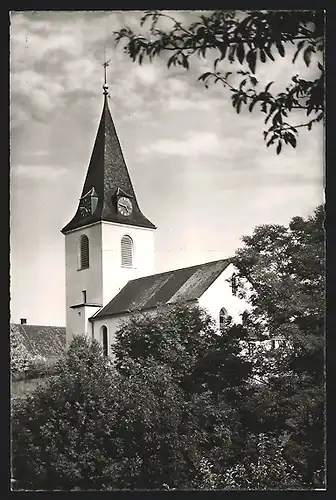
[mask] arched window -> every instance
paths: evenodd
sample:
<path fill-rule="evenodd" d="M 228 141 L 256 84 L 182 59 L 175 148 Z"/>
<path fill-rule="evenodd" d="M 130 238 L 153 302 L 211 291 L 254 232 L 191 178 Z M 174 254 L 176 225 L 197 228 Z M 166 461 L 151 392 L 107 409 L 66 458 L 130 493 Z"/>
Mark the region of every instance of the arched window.
<path fill-rule="evenodd" d="M 130 236 L 126 235 L 124 235 L 121 240 L 121 265 L 125 267 L 132 267 L 133 263 L 133 242 Z"/>
<path fill-rule="evenodd" d="M 223 307 L 222 307 L 219 314 L 219 323 L 220 329 L 224 328 L 226 318 L 228 317 L 228 313 L 226 309 Z"/>
<path fill-rule="evenodd" d="M 82 235 L 80 241 L 80 269 L 85 269 L 89 268 L 89 240 L 87 236 L 86 235 Z"/>
<path fill-rule="evenodd" d="M 104 324 L 101 328 L 101 341 L 103 349 L 103 352 L 104 356 L 108 356 L 108 331 L 106 326 Z"/>

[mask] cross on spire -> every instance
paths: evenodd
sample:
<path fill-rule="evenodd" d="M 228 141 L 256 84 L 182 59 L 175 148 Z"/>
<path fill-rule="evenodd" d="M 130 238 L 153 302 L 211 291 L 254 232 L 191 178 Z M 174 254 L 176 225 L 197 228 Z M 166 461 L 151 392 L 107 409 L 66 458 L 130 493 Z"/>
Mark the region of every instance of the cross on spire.
<path fill-rule="evenodd" d="M 110 58 L 107 62 L 106 57 L 106 48 L 104 45 L 104 61 L 103 65 L 104 71 L 104 83 L 103 87 L 104 91 L 104 95 L 108 95 L 107 74 L 107 69 L 106 69 L 109 65 L 111 59 Z"/>

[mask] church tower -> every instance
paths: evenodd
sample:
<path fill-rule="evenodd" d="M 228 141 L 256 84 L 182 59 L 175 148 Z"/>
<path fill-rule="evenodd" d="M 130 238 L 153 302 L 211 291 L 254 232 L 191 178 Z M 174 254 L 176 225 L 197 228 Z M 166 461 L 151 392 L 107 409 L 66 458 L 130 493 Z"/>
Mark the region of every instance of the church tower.
<path fill-rule="evenodd" d="M 101 118 L 84 184 L 76 213 L 72 219 L 61 231 L 65 236 L 66 294 L 66 324 L 67 346 L 75 335 L 84 333 L 91 337 L 91 326 L 89 318 L 112 299 L 126 284 L 129 280 L 154 273 L 154 235 L 155 225 L 144 216 L 138 203 L 108 105 L 108 91 L 105 72 L 104 100 Z"/>

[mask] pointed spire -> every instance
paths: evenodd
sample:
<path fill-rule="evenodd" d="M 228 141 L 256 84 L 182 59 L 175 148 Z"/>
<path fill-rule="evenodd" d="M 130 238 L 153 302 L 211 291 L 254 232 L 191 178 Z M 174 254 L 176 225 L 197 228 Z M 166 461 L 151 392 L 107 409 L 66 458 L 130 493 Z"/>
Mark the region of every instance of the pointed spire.
<path fill-rule="evenodd" d="M 104 71 L 104 83 L 103 87 L 104 103 L 101 118 L 84 184 L 76 213 L 70 222 L 62 229 L 62 233 L 100 221 L 108 221 L 153 229 L 157 227 L 143 215 L 138 204 L 132 183 L 117 134 L 111 115 L 107 100 L 108 90 L 106 71 L 109 61 L 103 63 Z M 119 196 L 128 197 L 133 207 L 131 213 L 126 216 L 116 209 Z M 92 210 L 92 197 L 95 197 L 95 210 Z M 85 205 L 91 203 L 91 208 Z"/>

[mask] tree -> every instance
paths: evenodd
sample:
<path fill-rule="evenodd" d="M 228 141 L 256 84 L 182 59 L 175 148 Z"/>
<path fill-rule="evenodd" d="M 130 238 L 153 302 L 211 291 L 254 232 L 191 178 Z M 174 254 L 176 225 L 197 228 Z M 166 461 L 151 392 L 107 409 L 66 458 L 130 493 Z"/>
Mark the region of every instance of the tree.
<path fill-rule="evenodd" d="M 72 343 L 64 361 L 58 362 L 58 374 L 45 386 L 41 387 L 25 400 L 14 404 L 12 415 L 12 471 L 20 489 L 86 490 L 91 489 L 105 490 L 118 489 L 161 489 L 165 486 L 182 489 L 205 486 L 201 460 L 213 451 L 208 447 L 210 431 L 220 435 L 223 449 L 229 448 L 231 431 L 236 421 L 235 412 L 224 402 L 214 408 L 208 393 L 189 399 L 176 383 L 168 366 L 150 360 L 143 365 L 132 360 L 127 361 L 127 376 L 117 373 L 104 356 L 98 343 L 77 336 Z M 211 428 L 204 426 L 202 422 L 211 420 Z"/>
<path fill-rule="evenodd" d="M 221 481 L 232 489 L 255 489 L 259 490 L 280 489 L 300 489 L 302 486 L 302 479 L 293 465 L 290 465 L 283 456 L 283 444 L 280 440 L 265 434 L 260 433 L 254 443 L 257 451 L 256 457 L 252 461 L 247 456 L 244 461 L 227 470 Z"/>
<path fill-rule="evenodd" d="M 57 375 L 44 386 L 39 388 L 24 400 L 13 405 L 12 416 L 12 449 L 13 473 L 20 489 L 72 489 L 78 487 L 86 488 L 104 482 L 105 476 L 106 459 L 100 445 L 104 428 L 109 426 L 113 417 L 111 398 L 112 379 L 109 375 L 109 368 L 98 344 L 89 344 L 84 338 L 78 337 L 72 343 L 64 360 L 60 360 L 57 365 Z"/>
<path fill-rule="evenodd" d="M 209 316 L 200 306 L 182 304 L 178 304 L 167 308 L 161 308 L 155 315 L 145 314 L 133 315 L 116 333 L 115 343 L 112 347 L 115 357 L 116 369 L 127 378 L 131 367 L 135 363 L 149 371 L 157 364 L 168 368 L 174 381 L 183 392 L 185 401 L 193 404 L 197 416 L 197 426 L 207 436 L 205 440 L 200 439 L 198 448 L 199 472 L 195 479 L 198 488 L 271 488 L 276 486 L 279 490 L 303 486 L 302 478 L 296 467 L 284 457 L 281 442 L 285 432 L 283 427 L 277 428 L 276 421 L 260 422 L 260 410 L 262 417 L 270 410 L 269 391 L 253 384 L 253 376 L 259 375 L 259 371 L 253 368 L 250 360 L 241 356 L 241 341 L 246 341 L 250 336 L 245 325 L 235 325 L 229 317 L 220 333 Z M 265 433 L 267 451 L 258 447 L 260 433 Z M 265 468 L 270 468 L 266 475 Z"/>
<path fill-rule="evenodd" d="M 254 356 L 254 374 L 265 381 L 241 410 L 243 421 L 258 432 L 275 432 L 277 436 L 286 435 L 285 456 L 301 475 L 306 487 L 322 487 L 324 482 L 325 439 L 324 414 L 325 409 L 324 308 L 325 255 L 324 248 L 324 211 L 322 205 L 307 219 L 295 216 L 287 227 L 278 225 L 266 225 L 257 227 L 252 235 L 242 238 L 246 246 L 236 252 L 235 264 L 239 271 L 236 277 L 238 286 L 237 293 L 241 296 L 248 296 L 252 310 L 244 315 L 242 327 L 255 339 L 278 339 L 281 347 L 267 351 L 262 346 L 258 347 Z M 246 290 L 246 279 L 252 284 L 252 289 Z"/>
<path fill-rule="evenodd" d="M 199 78 L 207 87 L 214 83 L 220 83 L 231 92 L 232 104 L 238 114 L 244 105 L 251 113 L 259 104 L 261 110 L 265 115 L 265 124 L 272 123 L 263 133 L 267 146 L 276 145 L 277 155 L 281 152 L 283 144 L 296 147 L 299 127 L 309 129 L 324 118 L 324 70 L 323 63 L 324 37 L 324 12 L 311 10 L 293 11 L 216 11 L 202 14 L 199 19 L 188 26 L 183 25 L 166 12 L 147 11 L 141 19 L 141 27 L 149 22 L 149 30 L 144 34 L 135 34 L 133 30 L 127 27 L 115 32 L 116 42 L 125 41 L 124 51 L 132 60 L 141 63 L 146 58 L 150 61 L 159 56 L 169 54 L 168 67 L 178 65 L 187 69 L 193 64 L 195 55 L 213 61 L 213 71 L 204 72 Z M 276 64 L 278 56 L 285 57 L 289 46 L 294 46 L 296 50 L 292 62 L 302 56 L 306 66 L 312 65 L 313 60 L 316 67 L 316 78 L 310 80 L 295 74 L 288 85 L 281 93 L 271 93 L 272 82 L 268 82 L 264 89 L 260 89 L 256 71 L 260 65 L 271 62 Z M 240 70 L 226 71 L 223 65 L 228 62 L 240 64 Z M 169 19 L 171 23 L 171 30 L 160 28 L 160 21 Z M 289 115 L 296 116 L 299 110 L 304 117 L 300 123 L 296 123 L 296 118 L 290 119 Z"/>
<path fill-rule="evenodd" d="M 155 315 L 141 313 L 134 315 L 122 325 L 115 335 L 115 342 L 112 348 L 115 358 L 116 368 L 122 373 L 127 374 L 127 361 L 131 359 L 144 365 L 148 360 L 153 360 L 170 368 L 174 379 L 187 394 L 199 393 L 210 390 L 214 396 L 225 391 L 227 396 L 231 393 L 236 397 L 236 390 L 242 391 L 249 377 L 251 365 L 248 361 L 238 356 L 241 350 L 239 343 L 243 334 L 239 326 L 233 324 L 232 319 L 228 318 L 225 329 L 220 333 L 217 329 L 214 321 L 204 309 L 197 305 L 193 304 L 178 303 L 169 307 L 160 307 Z"/>

